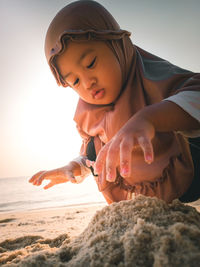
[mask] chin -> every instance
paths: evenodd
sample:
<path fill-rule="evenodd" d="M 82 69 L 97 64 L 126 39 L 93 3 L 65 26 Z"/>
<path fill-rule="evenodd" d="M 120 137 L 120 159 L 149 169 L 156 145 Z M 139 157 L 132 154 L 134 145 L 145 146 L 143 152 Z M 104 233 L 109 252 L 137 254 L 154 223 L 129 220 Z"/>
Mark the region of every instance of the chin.
<path fill-rule="evenodd" d="M 107 99 L 107 100 L 102 98 L 102 99 L 97 100 L 93 99 L 85 99 L 83 98 L 81 99 L 87 103 L 94 105 L 112 105 L 114 102 L 114 100 L 111 100 Z"/>

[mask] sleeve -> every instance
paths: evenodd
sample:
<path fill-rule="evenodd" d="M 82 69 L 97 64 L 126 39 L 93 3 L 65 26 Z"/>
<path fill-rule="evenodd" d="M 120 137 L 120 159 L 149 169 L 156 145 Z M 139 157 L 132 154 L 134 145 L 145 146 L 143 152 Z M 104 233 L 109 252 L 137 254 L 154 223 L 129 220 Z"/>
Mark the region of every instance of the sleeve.
<path fill-rule="evenodd" d="M 188 113 L 194 118 L 198 121 L 200 122 L 200 91 L 182 91 L 163 100 L 171 101 L 175 103 Z M 195 130 L 180 132 L 184 135 L 188 137 L 199 137 L 200 135 L 200 128 L 197 130 Z"/>

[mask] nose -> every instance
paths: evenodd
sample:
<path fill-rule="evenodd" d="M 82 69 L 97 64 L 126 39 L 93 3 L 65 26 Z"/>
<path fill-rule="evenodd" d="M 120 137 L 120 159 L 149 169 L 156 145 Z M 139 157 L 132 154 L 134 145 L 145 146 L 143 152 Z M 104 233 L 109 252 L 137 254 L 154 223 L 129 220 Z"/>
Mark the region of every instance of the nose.
<path fill-rule="evenodd" d="M 86 90 L 90 89 L 96 84 L 97 80 L 96 78 L 92 76 L 92 77 L 88 75 L 84 75 L 84 77 L 82 77 L 82 84 L 85 90 L 86 88 Z"/>

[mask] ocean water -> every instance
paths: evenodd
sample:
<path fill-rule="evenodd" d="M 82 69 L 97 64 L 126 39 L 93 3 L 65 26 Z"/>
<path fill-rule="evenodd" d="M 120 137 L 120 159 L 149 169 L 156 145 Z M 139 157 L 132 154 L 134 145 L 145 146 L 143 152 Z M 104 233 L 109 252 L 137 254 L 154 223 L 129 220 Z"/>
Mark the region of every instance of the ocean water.
<path fill-rule="evenodd" d="M 19 211 L 25 211 L 29 210 L 49 208 L 70 206 L 77 205 L 96 204 L 105 203 L 104 199 L 100 192 L 98 191 L 97 186 L 93 178 L 94 177 L 89 176 L 84 182 L 80 184 L 73 184 L 69 182 L 68 183 L 60 184 L 46 190 L 42 187 L 48 183 L 48 181 L 44 182 L 41 186 L 34 186 L 28 182 L 29 177 L 0 178 L 0 213 Z"/>

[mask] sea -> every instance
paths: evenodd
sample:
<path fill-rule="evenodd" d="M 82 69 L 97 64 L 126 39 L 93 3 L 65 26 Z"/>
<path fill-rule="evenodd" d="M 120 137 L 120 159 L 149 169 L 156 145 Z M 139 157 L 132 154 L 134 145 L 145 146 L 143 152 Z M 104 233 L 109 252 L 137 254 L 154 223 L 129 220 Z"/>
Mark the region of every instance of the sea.
<path fill-rule="evenodd" d="M 0 178 L 0 213 L 23 211 L 63 207 L 71 206 L 84 205 L 93 205 L 106 203 L 101 193 L 98 191 L 96 183 L 93 177 L 89 176 L 80 184 L 73 184 L 69 182 L 53 186 L 53 187 L 46 190 L 42 189 L 49 181 L 43 182 L 42 186 L 35 186 L 28 182 L 30 177 L 18 177 Z"/>

